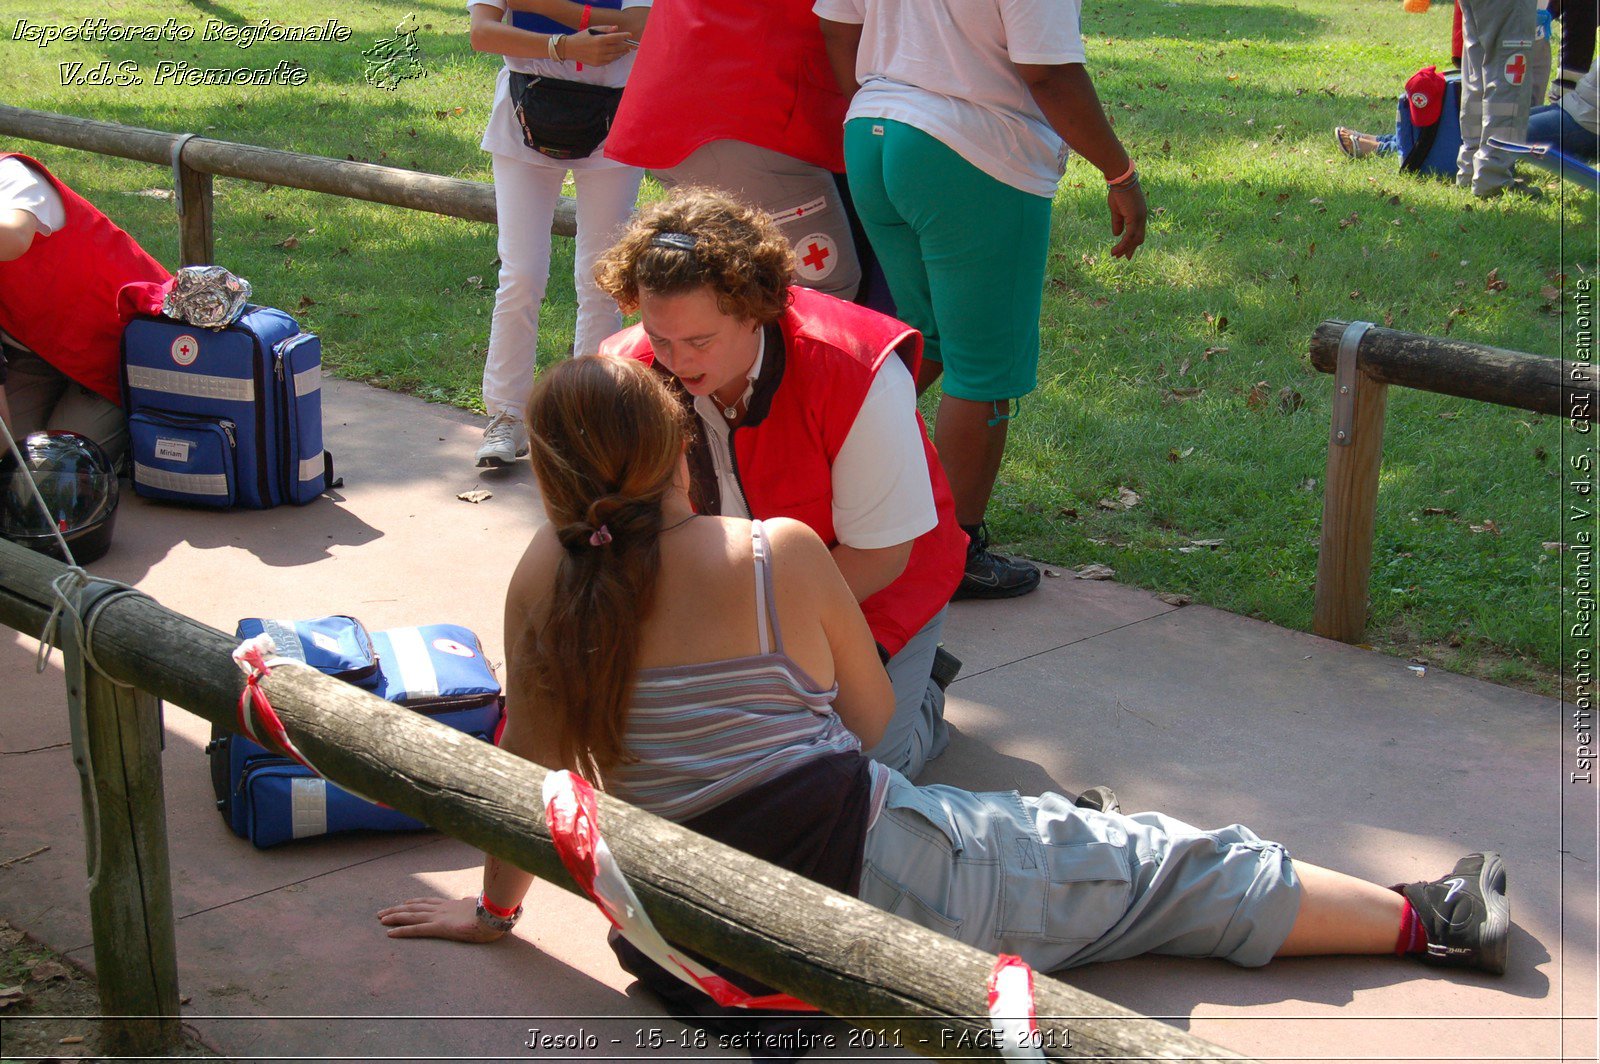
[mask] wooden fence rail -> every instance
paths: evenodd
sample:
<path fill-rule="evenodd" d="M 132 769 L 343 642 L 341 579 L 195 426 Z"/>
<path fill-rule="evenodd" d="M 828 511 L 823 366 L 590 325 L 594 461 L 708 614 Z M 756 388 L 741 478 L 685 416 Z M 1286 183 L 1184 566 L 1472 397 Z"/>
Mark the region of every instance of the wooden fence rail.
<path fill-rule="evenodd" d="M 891 1016 L 907 1048 L 942 1060 L 990 1055 L 985 984 L 995 958 L 600 794 L 601 825 L 620 865 L 665 936 L 839 1016 Z M 126 722 L 144 732 L 117 740 L 122 751 L 142 750 L 138 780 L 95 780 L 101 794 L 113 794 L 127 806 L 143 803 L 132 824 L 99 808 L 99 836 L 120 833 L 120 840 L 88 839 L 99 859 L 99 884 L 116 884 L 117 898 L 92 910 L 102 1004 L 106 1014 L 153 1018 L 124 1032 L 134 1053 L 155 1053 L 156 1017 L 175 1020 L 176 952 L 158 947 L 172 939 L 170 887 L 145 881 L 166 871 L 164 816 L 152 713 L 134 714 L 110 679 L 173 703 L 231 730 L 243 678 L 230 659 L 235 640 L 139 594 L 106 599 L 86 643 L 105 676 L 86 690 L 90 721 Z M 262 684 L 295 742 L 330 778 L 427 822 L 431 826 L 576 892 L 547 837 L 540 800 L 544 769 L 357 688 L 306 669 L 284 668 Z M 1243 1058 L 1048 977 L 1038 978 L 1035 998 L 1048 1059 L 1239 1060 Z M 0 540 L 0 623 L 34 635 L 42 629 L 54 599 L 51 582 L 67 571 L 53 560 Z M 110 944 L 129 937 L 118 921 L 136 921 L 143 931 L 133 939 L 157 944 L 143 956 Z M 122 757 L 95 759 L 96 775 L 121 773 Z M 940 1032 L 966 1033 L 964 1044 Z"/>
<path fill-rule="evenodd" d="M 1595 364 L 1543 357 L 1473 343 L 1405 333 L 1360 322 L 1325 320 L 1318 325 L 1311 340 L 1310 357 L 1314 369 L 1336 376 L 1312 631 L 1323 637 L 1359 644 L 1365 630 L 1385 412 L 1388 386 L 1395 385 L 1518 408 L 1592 424 L 1597 373 Z"/>
<path fill-rule="evenodd" d="M 276 150 L 192 135 L 145 129 L 53 113 L 0 105 L 0 134 L 172 167 L 180 225 L 180 263 L 185 266 L 214 262 L 211 179 L 215 175 L 303 189 L 482 222 L 497 221 L 493 184 L 444 177 L 405 169 Z M 576 233 L 575 204 L 569 197 L 560 198 L 552 226 L 553 234 L 571 237 Z"/>

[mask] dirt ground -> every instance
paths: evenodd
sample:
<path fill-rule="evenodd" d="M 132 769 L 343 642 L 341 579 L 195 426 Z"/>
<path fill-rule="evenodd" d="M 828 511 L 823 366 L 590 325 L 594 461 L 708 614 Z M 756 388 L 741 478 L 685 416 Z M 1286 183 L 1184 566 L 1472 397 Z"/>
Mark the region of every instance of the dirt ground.
<path fill-rule="evenodd" d="M 0 919 L 0 1062 L 102 1059 L 105 1049 L 100 1021 L 94 1018 L 101 1008 L 94 977 Z M 180 1044 L 166 1051 L 168 1056 L 222 1059 L 185 1024 Z"/>

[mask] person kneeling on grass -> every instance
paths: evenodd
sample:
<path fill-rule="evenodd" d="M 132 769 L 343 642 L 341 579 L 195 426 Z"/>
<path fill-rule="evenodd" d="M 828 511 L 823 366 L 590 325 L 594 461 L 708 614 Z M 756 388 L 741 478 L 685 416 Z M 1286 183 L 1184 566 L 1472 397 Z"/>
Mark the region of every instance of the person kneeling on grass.
<path fill-rule="evenodd" d="M 1223 958 L 1250 967 L 1284 955 L 1404 953 L 1431 964 L 1504 972 L 1510 923 L 1504 865 L 1493 852 L 1468 855 L 1440 880 L 1386 888 L 1301 861 L 1238 824 L 1205 832 L 1157 812 L 1128 816 L 1074 806 L 1060 795 L 979 794 L 943 785 L 920 787 L 859 751 L 879 737 L 894 708 L 891 692 L 857 601 L 819 538 L 801 522 L 698 515 L 690 503 L 683 408 L 660 378 L 635 361 L 604 356 L 559 364 L 539 381 L 529 405 L 534 467 L 548 520 L 535 534 L 508 588 L 505 635 L 509 651 L 506 750 L 552 768 L 573 769 L 622 800 L 986 951 L 1016 954 L 1041 971 L 1150 953 Z M 406 900 L 377 914 L 390 935 L 488 942 L 510 931 L 533 876 L 489 856 L 481 896 Z"/>

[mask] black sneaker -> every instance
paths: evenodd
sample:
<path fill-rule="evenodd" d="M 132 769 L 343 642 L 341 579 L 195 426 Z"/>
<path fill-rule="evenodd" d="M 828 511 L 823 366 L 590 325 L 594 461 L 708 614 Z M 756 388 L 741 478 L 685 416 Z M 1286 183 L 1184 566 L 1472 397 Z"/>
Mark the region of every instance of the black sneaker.
<path fill-rule="evenodd" d="M 997 599 L 1021 596 L 1036 589 L 1041 579 L 1039 570 L 1030 564 L 994 554 L 988 548 L 990 543 L 986 522 L 979 525 L 977 533 L 970 538 L 963 578 L 952 596 L 952 600 L 979 598 Z"/>
<path fill-rule="evenodd" d="M 936 648 L 934 659 L 931 671 L 931 677 L 941 690 L 947 689 L 957 676 L 962 668 L 962 662 L 944 648 L 943 644 L 939 644 Z"/>
<path fill-rule="evenodd" d="M 1458 861 L 1450 875 L 1434 882 L 1408 884 L 1399 889 L 1415 909 L 1429 944 L 1425 952 L 1415 955 L 1425 963 L 1438 966 L 1476 968 L 1495 974 L 1505 973 L 1510 919 L 1506 891 L 1507 877 L 1500 855 L 1490 852 L 1470 854 Z"/>
<path fill-rule="evenodd" d="M 1120 812 L 1120 804 L 1114 791 L 1109 786 L 1099 785 L 1087 789 L 1078 796 L 1074 802 L 1075 806 L 1083 808 L 1095 809 L 1103 812 L 1112 813 Z"/>

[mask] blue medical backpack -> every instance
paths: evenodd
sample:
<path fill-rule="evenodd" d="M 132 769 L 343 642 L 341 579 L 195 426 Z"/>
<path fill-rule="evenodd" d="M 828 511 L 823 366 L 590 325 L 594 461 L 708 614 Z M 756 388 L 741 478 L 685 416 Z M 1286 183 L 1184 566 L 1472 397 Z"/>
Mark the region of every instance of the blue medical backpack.
<path fill-rule="evenodd" d="M 1439 120 L 1430 127 L 1418 127 L 1413 124 L 1407 95 L 1403 90 L 1399 98 L 1396 128 L 1397 148 L 1402 158 L 1401 171 L 1444 175 L 1454 177 L 1457 171 L 1457 158 L 1462 142 L 1460 123 L 1461 84 L 1459 71 L 1445 74 L 1446 90 Z"/>
<path fill-rule="evenodd" d="M 242 619 L 235 634 L 246 640 L 264 631 L 272 635 L 280 656 L 298 658 L 326 673 L 372 690 L 376 694 L 486 742 L 496 742 L 503 715 L 501 688 L 474 632 L 458 625 L 430 625 L 369 633 L 352 617 L 327 617 L 306 621 Z M 318 776 L 293 759 L 215 725 L 207 751 L 217 807 L 233 832 L 262 849 L 299 839 L 358 830 L 393 832 L 426 830 L 426 824 L 396 810 L 367 801 Z"/>
<path fill-rule="evenodd" d="M 145 497 L 212 507 L 270 508 L 285 503 L 307 504 L 333 485 L 332 458 L 323 448 L 320 371 L 321 349 L 317 335 L 301 331 L 292 316 L 272 308 L 249 306 L 236 322 L 218 331 L 163 317 L 139 316 L 124 329 L 122 352 L 123 401 L 128 420 L 133 488 Z"/>

